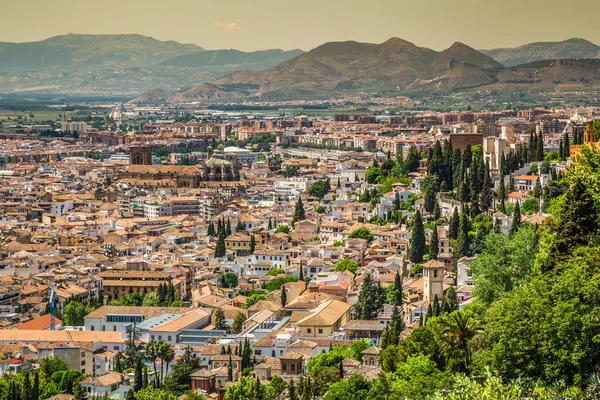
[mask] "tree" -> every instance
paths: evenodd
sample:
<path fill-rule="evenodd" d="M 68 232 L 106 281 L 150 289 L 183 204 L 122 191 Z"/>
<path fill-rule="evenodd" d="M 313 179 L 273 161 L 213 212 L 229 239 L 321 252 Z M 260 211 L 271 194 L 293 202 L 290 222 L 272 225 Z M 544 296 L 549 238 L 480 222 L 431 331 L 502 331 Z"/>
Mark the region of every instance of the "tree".
<path fill-rule="evenodd" d="M 191 389 L 191 375 L 201 368 L 201 359 L 198 357 L 194 357 L 190 347 L 186 346 L 183 354 L 174 364 L 171 370 L 164 379 L 164 389 L 171 393 L 179 395 Z"/>
<path fill-rule="evenodd" d="M 541 180 L 538 176 L 538 179 L 536 179 L 536 183 L 534 187 L 533 193 L 533 197 L 537 198 L 535 199 L 540 199 L 543 194 L 543 190 L 541 184 Z"/>
<path fill-rule="evenodd" d="M 463 256 L 469 256 L 470 241 L 469 234 L 470 229 L 470 225 L 469 220 L 466 213 L 463 212 L 461 215 L 460 223 L 458 231 L 458 237 L 456 241 L 456 246 L 453 246 L 453 254 L 455 259 L 457 260 Z"/>
<path fill-rule="evenodd" d="M 369 243 L 373 241 L 375 237 L 374 236 L 369 229 L 365 227 L 361 227 L 353 231 L 348 237 L 349 238 L 358 238 L 365 239 Z"/>
<path fill-rule="evenodd" d="M 344 258 L 342 259 L 338 259 L 336 263 L 336 265 L 334 269 L 335 272 L 342 272 L 349 271 L 353 273 L 355 275 L 359 266 L 357 263 L 351 260 Z"/>
<path fill-rule="evenodd" d="M 434 260 L 437 258 L 439 250 L 439 245 L 438 241 L 439 241 L 438 237 L 437 228 L 438 227 L 434 226 L 430 241 L 429 252 L 429 258 L 430 260 Z"/>
<path fill-rule="evenodd" d="M 296 203 L 295 209 L 292 216 L 292 220 L 291 223 L 293 227 L 295 223 L 296 222 L 301 221 L 305 219 L 305 212 L 301 197 L 298 197 L 298 201 Z"/>
<path fill-rule="evenodd" d="M 483 245 L 483 250 L 476 259 L 469 262 L 469 272 L 472 276 L 475 284 L 474 296 L 485 305 L 489 305 L 500 298 L 505 294 L 526 283 L 534 276 L 534 263 L 538 249 L 538 239 L 532 226 L 524 225 L 509 238 L 500 233 L 493 232 L 489 233 Z"/>
<path fill-rule="evenodd" d="M 562 144 L 563 144 L 562 148 L 563 152 L 562 155 L 561 153 L 562 159 L 566 161 L 570 156 L 570 150 L 569 137 L 568 133 L 565 133 L 563 139 Z"/>
<path fill-rule="evenodd" d="M 287 305 L 287 292 L 285 287 L 284 285 L 281 289 L 281 306 L 284 307 Z"/>
<path fill-rule="evenodd" d="M 77 382 L 73 387 L 73 392 L 74 400 L 85 400 L 87 396 L 87 394 L 81 383 Z M 134 392 L 130 389 L 127 395 L 127 396 L 126 400 L 130 400 L 134 398 L 133 393 Z M 131 393 L 131 396 L 128 394 Z M 38 397 L 33 397 L 36 398 Z"/>
<path fill-rule="evenodd" d="M 412 145 L 409 149 L 405 163 L 410 173 L 411 172 L 416 172 L 419 167 L 421 157 L 419 152 L 416 146 Z"/>
<path fill-rule="evenodd" d="M 178 398 L 173 394 L 167 391 L 162 389 L 158 389 L 150 386 L 135 392 L 134 397 L 135 395 L 135 400 L 175 400 Z"/>
<path fill-rule="evenodd" d="M 384 349 L 391 345 L 396 345 L 399 343 L 400 337 L 401 332 L 405 329 L 405 325 L 399 308 L 396 304 L 393 308 L 392 314 L 390 322 L 387 326 L 382 338 L 382 342 L 381 347 Z"/>
<path fill-rule="evenodd" d="M 148 294 L 143 297 L 142 306 L 147 307 L 156 307 L 160 306 L 160 302 L 159 297 L 155 294 L 152 293 Z"/>
<path fill-rule="evenodd" d="M 225 257 L 226 253 L 225 236 L 225 230 L 221 229 L 218 234 L 217 245 L 216 243 L 215 253 L 215 257 L 218 258 Z"/>
<path fill-rule="evenodd" d="M 537 198 L 532 198 L 527 200 L 522 204 L 521 209 L 524 212 L 528 214 L 537 212 L 539 208 L 539 202 Z"/>
<path fill-rule="evenodd" d="M 63 317 L 64 321 L 67 326 L 84 326 L 84 317 L 88 314 L 88 310 L 83 304 L 78 301 L 71 300 L 65 307 Z"/>
<path fill-rule="evenodd" d="M 459 227 L 460 223 L 460 217 L 458 211 L 459 210 L 455 207 L 453 211 L 453 213 L 452 217 L 450 221 L 449 234 L 450 239 L 454 239 L 454 240 L 458 238 Z"/>
<path fill-rule="evenodd" d="M 215 329 L 218 330 L 226 330 L 225 319 L 225 315 L 223 310 L 219 308 L 217 308 L 214 313 L 215 313 Z"/>
<path fill-rule="evenodd" d="M 241 333 L 243 328 L 243 323 L 246 319 L 244 315 L 242 312 L 238 312 L 235 317 L 232 323 L 232 333 L 237 334 Z"/>
<path fill-rule="evenodd" d="M 215 229 L 214 224 L 211 220 L 207 229 L 207 235 L 210 236 L 215 236 Z"/>
<path fill-rule="evenodd" d="M 521 216 L 519 203 L 517 201 L 514 208 L 512 221 L 511 225 L 510 232 L 511 235 L 515 233 L 517 231 L 521 224 Z"/>
<path fill-rule="evenodd" d="M 256 243 L 255 236 L 253 235 L 251 235 L 250 246 L 250 254 L 254 254 L 256 247 Z"/>
<path fill-rule="evenodd" d="M 329 194 L 330 188 L 331 190 L 330 185 L 329 179 L 324 179 L 326 180 L 319 180 L 312 183 L 308 190 L 308 194 L 311 196 L 316 197 L 320 199 L 323 199 L 328 192 Z"/>
<path fill-rule="evenodd" d="M 459 306 L 456 290 L 455 290 L 454 286 L 450 286 L 450 287 L 447 291 L 446 296 L 444 300 L 445 305 L 446 303 L 446 309 L 450 312 L 454 312 L 452 311 L 458 310 Z"/>
<path fill-rule="evenodd" d="M 53 356 L 45 358 L 40 361 L 40 370 L 43 374 L 44 380 L 48 381 L 55 372 L 60 371 L 64 371 L 69 370 L 68 364 L 60 358 Z"/>
<path fill-rule="evenodd" d="M 425 179 L 424 184 L 424 207 L 427 212 L 433 213 L 437 204 L 437 194 L 439 190 L 438 176 L 434 173 L 435 174 L 428 174 Z"/>
<path fill-rule="evenodd" d="M 135 366 L 134 383 L 134 392 L 136 392 L 140 391 L 143 387 L 143 373 L 141 360 L 138 356 Z"/>
<path fill-rule="evenodd" d="M 549 250 L 547 259 L 542 266 L 542 270 L 545 272 L 552 270 L 556 264 L 565 259 L 577 247 L 589 243 L 591 235 L 596 232 L 599 228 L 597 207 L 589 191 L 583 184 L 581 179 L 575 178 L 573 184 L 567 191 L 557 216 L 557 222 L 555 228 L 555 233 Z"/>
<path fill-rule="evenodd" d="M 280 225 L 276 228 L 275 232 L 278 233 L 284 233 L 289 234 L 290 230 L 291 230 L 289 226 L 287 225 Z"/>
<path fill-rule="evenodd" d="M 152 361 L 153 365 L 154 377 L 154 384 L 157 388 L 159 386 L 158 375 L 156 361 L 158 357 L 159 347 L 158 342 L 154 340 L 149 340 L 144 347 L 144 354 L 147 359 Z"/>
<path fill-rule="evenodd" d="M 227 220 L 225 232 L 225 236 L 227 237 L 231 235 L 232 233 L 231 225 L 229 217 Z"/>
<path fill-rule="evenodd" d="M 451 362 L 455 370 L 468 373 L 471 361 L 471 345 L 470 343 L 475 336 L 484 330 L 478 321 L 468 313 L 461 311 L 455 311 L 444 317 L 441 322 L 442 346 L 442 351 Z"/>
<path fill-rule="evenodd" d="M 409 252 L 409 259 L 415 263 L 419 263 L 423 260 L 423 256 L 425 252 L 426 241 L 425 240 L 425 234 L 420 212 L 418 209 L 415 214 L 414 219 L 413 229 L 411 235 L 410 247 Z"/>
<path fill-rule="evenodd" d="M 371 274 L 367 273 L 364 277 L 359 294 L 358 299 L 354 306 L 355 308 L 356 319 L 371 320 L 375 320 L 382 308 L 382 302 L 379 296 L 378 290 Z"/>
<path fill-rule="evenodd" d="M 238 278 L 237 274 L 230 272 L 229 272 L 222 275 L 221 276 L 221 283 L 224 288 L 234 288 L 238 286 Z"/>

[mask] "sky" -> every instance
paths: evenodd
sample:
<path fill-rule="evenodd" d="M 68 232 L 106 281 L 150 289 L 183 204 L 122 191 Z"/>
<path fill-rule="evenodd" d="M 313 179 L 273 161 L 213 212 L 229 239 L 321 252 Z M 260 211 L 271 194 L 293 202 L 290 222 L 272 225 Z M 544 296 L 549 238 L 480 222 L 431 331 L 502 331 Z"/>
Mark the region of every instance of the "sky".
<path fill-rule="evenodd" d="M 206 49 L 234 48 L 249 51 L 272 48 L 309 50 L 328 41 L 356 40 L 363 42 L 380 43 L 392 37 L 399 37 L 425 47 L 441 50 L 459 41 L 478 49 L 515 46 L 537 41 L 558 41 L 579 36 L 600 45 L 600 31 L 592 16 L 600 14 L 600 0 L 450 0 L 206 0 L 0 0 L 0 42 L 29 42 L 69 33 L 108 34 L 135 33 L 154 37 L 160 40 L 173 40 L 184 43 L 194 43 Z"/>

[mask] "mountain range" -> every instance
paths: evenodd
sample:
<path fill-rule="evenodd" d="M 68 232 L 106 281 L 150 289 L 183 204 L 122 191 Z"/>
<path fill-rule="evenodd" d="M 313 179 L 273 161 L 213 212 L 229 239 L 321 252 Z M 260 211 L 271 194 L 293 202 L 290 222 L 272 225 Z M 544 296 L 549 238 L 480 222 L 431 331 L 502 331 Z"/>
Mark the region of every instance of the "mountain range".
<path fill-rule="evenodd" d="M 194 44 L 183 44 L 172 41 L 162 41 L 142 35 L 90 35 L 68 34 L 37 42 L 21 43 L 0 43 L 0 93 L 29 92 L 45 92 L 78 95 L 119 95 L 138 96 L 139 101 L 165 101 L 214 100 L 260 96 L 273 99 L 327 97 L 360 92 L 402 94 L 444 93 L 468 90 L 513 88 L 517 90 L 567 85 L 573 87 L 596 87 L 599 75 L 595 59 L 600 58 L 600 47 L 583 39 L 574 38 L 561 42 L 538 42 L 514 48 L 477 50 L 458 42 L 443 51 L 435 51 L 395 37 L 379 44 L 350 41 L 326 43 L 305 53 L 300 50 L 283 51 L 278 49 L 250 52 L 235 50 L 206 50 Z"/>
<path fill-rule="evenodd" d="M 0 92 L 51 91 L 73 94 L 138 94 L 157 86 L 171 90 L 187 85 L 213 80 L 225 74 L 239 69 L 262 70 L 276 65 L 300 54 L 301 50 L 284 51 L 277 49 L 252 52 L 244 52 L 236 50 L 206 50 L 194 44 L 183 44 L 173 41 L 160 41 L 154 38 L 135 34 L 113 35 L 90 35 L 68 34 L 36 42 L 20 43 L 0 42 Z"/>
<path fill-rule="evenodd" d="M 548 89 L 563 85 L 576 88 L 600 87 L 600 60 L 576 59 L 541 60 L 509 68 L 485 54 L 459 42 L 440 52 L 418 46 L 398 38 L 392 38 L 380 44 L 362 43 L 352 41 L 327 43 L 264 71 L 237 71 L 226 75 L 210 83 L 185 87 L 173 92 L 151 91 L 138 98 L 140 102 L 168 101 L 179 102 L 185 101 L 252 97 L 275 100 L 313 98 L 326 98 L 363 92 L 413 95 L 449 93 L 468 90 L 500 90 L 510 88 L 516 91 L 526 91 L 533 87 L 537 89 Z"/>
<path fill-rule="evenodd" d="M 585 59 L 600 58 L 600 46 L 580 38 L 573 38 L 559 42 L 539 42 L 527 44 L 516 48 L 501 48 L 489 50 L 480 50 L 485 54 L 493 58 L 508 67 L 511 67 L 536 61 L 554 59 Z"/>

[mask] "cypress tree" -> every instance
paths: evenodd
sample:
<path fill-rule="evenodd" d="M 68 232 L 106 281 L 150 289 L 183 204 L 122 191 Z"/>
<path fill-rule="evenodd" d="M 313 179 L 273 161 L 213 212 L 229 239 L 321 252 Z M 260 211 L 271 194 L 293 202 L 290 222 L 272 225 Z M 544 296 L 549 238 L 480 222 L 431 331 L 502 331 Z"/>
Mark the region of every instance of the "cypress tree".
<path fill-rule="evenodd" d="M 32 399 L 35 400 L 39 399 L 39 388 L 40 390 L 39 381 L 39 375 L 37 371 L 36 371 L 34 375 L 34 379 L 32 391 Z"/>
<path fill-rule="evenodd" d="M 250 254 L 254 254 L 256 245 L 255 236 L 253 235 L 251 235 L 250 242 Z"/>
<path fill-rule="evenodd" d="M 227 220 L 226 229 L 226 235 L 227 237 L 231 235 L 232 233 L 231 225 L 229 217 Z"/>
<path fill-rule="evenodd" d="M 434 227 L 433 230 L 430 241 L 429 252 L 429 258 L 430 260 L 434 260 L 437 258 L 439 250 L 438 237 L 437 227 Z"/>
<path fill-rule="evenodd" d="M 484 175 L 483 180 L 482 187 L 480 195 L 480 207 L 483 211 L 487 212 L 492 204 L 492 180 L 490 174 L 489 169 L 486 163 L 483 171 Z"/>
<path fill-rule="evenodd" d="M 434 214 L 434 218 L 436 221 L 440 219 L 441 217 L 441 211 L 439 205 L 440 204 L 436 201 L 433 213 Z"/>
<path fill-rule="evenodd" d="M 514 177 L 512 173 L 509 176 L 509 183 L 506 192 L 508 194 L 512 193 L 516 190 L 515 189 Z"/>
<path fill-rule="evenodd" d="M 288 400 L 298 400 L 296 389 L 294 382 L 294 380 L 290 379 L 287 386 L 288 386 Z"/>
<path fill-rule="evenodd" d="M 504 177 L 502 176 L 501 176 L 498 190 L 497 194 L 497 198 L 500 204 L 499 209 L 501 212 L 506 213 L 505 204 L 506 193 L 504 181 Z"/>
<path fill-rule="evenodd" d="M 534 187 L 533 194 L 533 196 L 539 200 L 541 197 L 543 193 L 543 191 L 540 180 L 541 181 L 540 177 L 539 176 Z"/>
<path fill-rule="evenodd" d="M 571 186 L 567 191 L 565 195 L 565 199 L 558 214 L 556 228 L 556 233 L 552 241 L 546 261 L 541 268 L 545 272 L 552 270 L 555 266 L 569 256 L 576 247 L 581 246 L 588 245 L 591 239 L 591 235 L 599 229 L 598 211 L 593 198 L 590 192 L 584 185 L 579 178 L 576 178 Z"/>
<path fill-rule="evenodd" d="M 292 223 L 292 227 L 294 226 L 295 222 L 304 220 L 305 218 L 305 212 L 302 201 L 301 197 L 299 197 L 297 202 L 295 208 L 292 218 L 291 225 Z"/>
<path fill-rule="evenodd" d="M 423 260 L 423 256 L 425 252 L 425 234 L 420 212 L 418 209 L 415 214 L 414 220 L 414 224 L 411 236 L 409 255 L 410 260 L 415 263 L 419 263 Z"/>
<path fill-rule="evenodd" d="M 455 260 L 457 260 L 463 256 L 469 255 L 469 245 L 470 247 L 469 238 L 469 221 L 466 213 L 462 213 L 459 227 L 459 231 L 457 241 L 456 249 L 453 249 L 454 251 Z"/>
<path fill-rule="evenodd" d="M 284 307 L 286 306 L 287 302 L 287 292 L 285 286 L 282 286 L 281 291 L 281 306 Z"/>
<path fill-rule="evenodd" d="M 400 209 L 400 197 L 398 192 L 395 193 L 394 206 L 394 212 L 399 211 Z"/>
<path fill-rule="evenodd" d="M 510 233 L 511 235 L 517 231 L 521 223 L 521 219 L 520 208 L 518 201 L 515 205 L 513 213 L 512 224 L 511 223 Z"/>
<path fill-rule="evenodd" d="M 271 217 L 269 217 L 268 224 L 268 230 L 271 230 L 272 228 L 272 222 Z"/>
<path fill-rule="evenodd" d="M 544 155 L 544 148 L 543 135 L 540 130 L 539 137 L 537 143 L 537 161 L 543 161 Z M 563 144 L 563 149 L 568 148 L 568 142 L 567 142 Z"/>
<path fill-rule="evenodd" d="M 433 309 L 431 301 L 428 306 L 427 313 L 426 315 L 427 319 L 428 319 L 435 316 L 433 313 L 434 312 Z"/>
<path fill-rule="evenodd" d="M 217 244 L 215 250 L 215 257 L 218 258 L 224 257 L 226 255 L 225 234 L 224 229 L 222 229 L 219 234 L 218 237 Z"/>
<path fill-rule="evenodd" d="M 134 392 L 136 392 L 142 389 L 143 387 L 143 376 L 141 360 L 138 356 L 137 362 L 135 366 L 134 385 Z"/>
<path fill-rule="evenodd" d="M 233 382 L 233 375 L 232 358 L 230 353 L 229 357 L 228 366 L 227 372 L 228 374 L 227 378 L 229 382 Z"/>
<path fill-rule="evenodd" d="M 433 307 L 433 312 L 436 317 L 441 315 L 441 309 L 438 296 L 437 293 L 434 297 L 433 304 L 432 309 Z"/>
<path fill-rule="evenodd" d="M 448 304 L 448 309 L 449 307 L 450 312 L 457 310 L 458 310 L 459 306 L 456 290 L 455 290 L 454 286 L 450 286 L 450 287 L 447 291 L 445 300 Z"/>
<path fill-rule="evenodd" d="M 559 140 L 559 154 L 561 159 L 565 161 L 564 154 L 563 140 Z"/>
<path fill-rule="evenodd" d="M 454 239 L 455 241 L 458 237 L 458 234 L 460 221 L 460 217 L 458 211 L 458 210 L 455 206 L 453 213 L 450 223 L 449 232 L 450 239 Z"/>
<path fill-rule="evenodd" d="M 397 272 L 395 277 L 394 284 L 395 292 L 394 305 L 398 306 L 402 306 L 403 300 L 403 296 L 402 281 L 399 272 Z"/>
<path fill-rule="evenodd" d="M 32 389 L 30 376 L 28 372 L 25 372 L 23 376 L 23 383 L 22 387 L 21 396 L 22 400 L 31 400 L 33 399 L 32 394 Z"/>

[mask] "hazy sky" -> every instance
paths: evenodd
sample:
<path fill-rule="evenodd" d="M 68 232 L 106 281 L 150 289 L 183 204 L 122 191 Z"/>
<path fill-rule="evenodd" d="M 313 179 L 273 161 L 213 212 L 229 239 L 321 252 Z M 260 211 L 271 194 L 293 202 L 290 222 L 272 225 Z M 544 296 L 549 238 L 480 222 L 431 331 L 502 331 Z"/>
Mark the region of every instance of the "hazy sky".
<path fill-rule="evenodd" d="M 582 37 L 600 45 L 600 30 L 593 16 L 600 13 L 600 0 L 302 0 L 94 0 L 0 0 L 0 41 L 18 42 L 39 40 L 52 36 L 69 33 L 94 33 L 98 34 L 137 33 L 152 36 L 158 39 L 197 44 L 207 49 L 234 48 L 245 50 L 275 48 L 308 50 L 328 41 L 353 40 L 368 42 L 382 42 L 394 36 L 408 40 L 418 45 L 440 50 L 458 40 L 478 49 L 519 45 L 534 41 L 556 41 L 574 37 Z"/>

